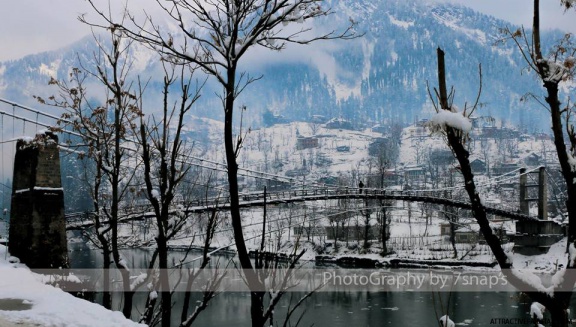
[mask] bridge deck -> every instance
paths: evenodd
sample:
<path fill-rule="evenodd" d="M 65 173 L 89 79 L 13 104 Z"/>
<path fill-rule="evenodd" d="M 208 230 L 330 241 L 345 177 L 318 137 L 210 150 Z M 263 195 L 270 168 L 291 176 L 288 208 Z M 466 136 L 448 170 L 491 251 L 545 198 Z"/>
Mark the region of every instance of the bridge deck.
<path fill-rule="evenodd" d="M 472 205 L 468 202 L 427 195 L 422 192 L 371 190 L 364 190 L 350 189 L 346 190 L 326 189 L 315 189 L 313 190 L 306 190 L 266 193 L 266 199 L 264 199 L 264 192 L 258 193 L 253 193 L 241 195 L 240 208 L 261 207 L 266 203 L 268 205 L 277 205 L 291 203 L 332 200 L 345 199 L 380 200 L 396 200 L 414 202 L 419 202 L 450 206 L 465 209 L 472 209 Z M 186 213 L 198 213 L 214 211 L 225 211 L 230 209 L 230 203 L 228 197 L 221 197 L 205 200 L 196 200 L 185 203 L 179 203 L 183 206 Z M 537 218 L 526 215 L 519 212 L 513 212 L 503 209 L 484 206 L 487 213 L 517 220 L 540 220 Z M 71 230 L 84 228 L 92 225 L 91 221 L 78 221 L 82 215 L 74 214 L 67 216 L 69 224 L 67 229 Z M 149 212 L 144 208 L 140 208 L 139 213 L 135 212 L 121 220 L 126 221 L 142 219 L 153 216 L 153 213 Z"/>

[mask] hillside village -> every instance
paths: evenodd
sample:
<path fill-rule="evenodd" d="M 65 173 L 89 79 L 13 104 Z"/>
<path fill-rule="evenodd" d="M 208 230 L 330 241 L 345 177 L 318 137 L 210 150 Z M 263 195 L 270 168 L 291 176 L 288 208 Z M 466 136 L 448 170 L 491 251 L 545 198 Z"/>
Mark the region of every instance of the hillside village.
<path fill-rule="evenodd" d="M 367 189 L 407 190 L 450 189 L 444 196 L 466 200 L 457 163 L 441 136 L 431 135 L 426 118 L 404 127 L 397 124 L 361 125 L 339 118 L 330 120 L 317 115 L 309 122 L 290 122 L 282 117 L 276 117 L 270 125 L 249 131 L 239 157 L 240 166 L 254 172 L 264 172 L 273 177 L 266 180 L 240 175 L 241 191 L 245 193 L 261 191 L 265 185 L 270 193 L 317 187 L 357 189 L 360 184 Z M 459 249 L 458 260 L 492 262 L 490 251 L 482 242 L 477 224 L 469 212 L 419 203 L 395 201 L 389 202 L 387 232 L 382 234 L 382 217 L 376 209 L 367 221 L 359 209 L 364 204 L 352 201 L 347 204 L 332 204 L 355 207 L 358 213 L 336 219 L 330 218 L 335 212 L 313 203 L 294 210 L 313 216 L 321 217 L 307 227 L 295 227 L 289 232 L 283 232 L 273 250 L 289 251 L 294 237 L 304 237 L 316 247 L 311 254 L 334 254 L 373 253 L 391 258 L 402 257 L 416 259 L 454 259 L 453 247 Z M 538 172 L 538 167 L 545 165 L 550 184 L 556 185 L 553 179 L 560 178 L 550 136 L 544 133 L 527 134 L 490 117 L 472 118 L 473 126 L 468 144 L 474 173 L 483 193 L 485 204 L 504 207 L 512 211 L 519 211 L 519 169 Z M 540 249 L 534 253 L 546 252 L 562 235 L 562 214 L 555 209 L 563 190 L 549 186 L 547 212 L 554 237 L 539 243 Z M 210 157 L 218 143 L 219 124 L 202 118 L 202 129 L 210 135 L 206 137 L 208 146 L 200 151 L 209 160 L 220 161 L 224 158 Z M 505 240 L 512 241 L 518 231 L 514 221 L 492 216 L 493 229 Z M 248 222 L 256 236 L 262 213 L 252 212 Z M 531 215 L 538 216 L 538 204 L 530 201 L 527 208 Z M 450 221 L 454 222 L 454 246 L 450 245 Z M 382 249 L 382 235 L 387 235 L 387 249 Z M 529 196 L 537 197 L 536 190 L 528 190 Z M 366 232 L 371 240 L 363 245 Z M 530 180 L 538 174 L 528 174 Z M 528 227 L 520 227 L 522 232 L 526 232 Z M 418 255 L 411 250 L 418 247 Z M 190 131 L 192 136 L 199 132 Z"/>
<path fill-rule="evenodd" d="M 404 128 L 398 125 L 355 126 L 350 122 L 340 118 L 324 122 L 296 122 L 276 124 L 272 126 L 253 130 L 247 134 L 246 143 L 240 155 L 241 165 L 252 169 L 311 183 L 356 187 L 361 179 L 369 187 L 382 187 L 375 181 L 378 169 L 383 168 L 384 187 L 424 188 L 435 187 L 450 182 L 447 174 L 453 174 L 457 179 L 457 167 L 455 159 L 442 137 L 431 134 L 424 119 Z M 545 133 L 526 134 L 510 126 L 505 126 L 491 117 L 472 118 L 473 128 L 468 145 L 471 153 L 471 161 L 474 173 L 479 179 L 499 176 L 524 167 L 528 169 L 546 165 L 552 171 L 559 166 L 552 147 L 551 136 Z M 247 182 L 245 187 L 254 186 Z"/>

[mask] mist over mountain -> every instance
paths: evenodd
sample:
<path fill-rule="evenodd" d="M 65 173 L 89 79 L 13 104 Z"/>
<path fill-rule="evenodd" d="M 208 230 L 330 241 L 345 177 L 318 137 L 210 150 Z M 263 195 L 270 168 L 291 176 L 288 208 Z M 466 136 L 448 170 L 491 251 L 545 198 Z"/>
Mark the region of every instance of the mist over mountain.
<path fill-rule="evenodd" d="M 251 76 L 263 77 L 243 91 L 238 103 L 247 106 L 246 118 L 253 127 L 261 125 L 263 112 L 269 110 L 290 120 L 309 120 L 314 115 L 322 115 L 329 119 L 339 117 L 350 120 L 357 124 L 379 124 L 391 122 L 410 123 L 417 119 L 430 117 L 433 109 L 428 97 L 427 80 L 432 88 L 437 84 L 436 69 L 436 47 L 442 47 L 446 53 L 448 85 L 454 85 L 456 93 L 455 104 L 461 108 L 474 102 L 479 85 L 478 64 L 482 65 L 482 107 L 476 115 L 491 115 L 519 126 L 527 131 L 548 131 L 547 113 L 534 102 L 520 102 L 521 97 L 528 92 L 541 93 L 541 87 L 530 74 L 522 73 L 526 65 L 512 44 L 493 46 L 499 38 L 498 29 L 510 24 L 461 6 L 449 4 L 431 4 L 420 1 L 394 1 L 345 0 L 332 2 L 334 14 L 314 23 L 322 30 L 344 28 L 351 18 L 358 23 L 356 30 L 365 35 L 350 41 L 319 42 L 309 46 L 291 46 L 285 51 L 278 53 L 258 49 L 249 53 L 241 65 Z M 91 35 L 61 50 L 26 56 L 22 59 L 0 63 L 0 96 L 16 102 L 37 106 L 32 95 L 48 96 L 56 91 L 46 85 L 51 76 L 65 79 L 71 67 L 78 66 L 78 57 L 87 62 L 92 59 L 97 48 Z M 135 45 L 131 53 L 134 60 L 133 74 L 151 78 L 147 99 L 158 103 L 162 78 L 158 58 L 142 45 Z M 221 91 L 216 83 L 209 81 L 195 110 L 194 115 L 218 119 L 222 117 L 220 101 L 215 94 Z M 560 33 L 548 33 L 544 42 L 559 39 Z M 148 110 L 153 110 L 155 104 L 150 104 Z"/>

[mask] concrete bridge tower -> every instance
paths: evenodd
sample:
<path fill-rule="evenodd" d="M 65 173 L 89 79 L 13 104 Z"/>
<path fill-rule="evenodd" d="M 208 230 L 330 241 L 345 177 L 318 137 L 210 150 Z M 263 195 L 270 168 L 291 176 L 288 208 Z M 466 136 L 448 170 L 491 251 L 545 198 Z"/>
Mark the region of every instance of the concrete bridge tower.
<path fill-rule="evenodd" d="M 58 137 L 50 131 L 36 135 L 35 140 L 18 140 L 14 164 L 13 185 L 9 237 L 9 252 L 31 268 L 68 268 L 68 262 L 66 232 L 66 223 L 64 213 L 64 198 L 61 180 L 58 144 Z"/>

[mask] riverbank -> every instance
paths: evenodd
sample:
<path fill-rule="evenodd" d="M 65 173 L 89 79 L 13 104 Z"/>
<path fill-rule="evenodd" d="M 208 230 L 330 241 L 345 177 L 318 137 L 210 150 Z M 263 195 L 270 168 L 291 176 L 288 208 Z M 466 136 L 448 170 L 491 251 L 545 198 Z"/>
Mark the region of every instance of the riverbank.
<path fill-rule="evenodd" d="M 0 245 L 0 326 L 5 327 L 53 326 L 66 327 L 137 327 L 144 327 L 145 325 L 139 324 L 127 319 L 119 312 L 110 311 L 99 305 L 75 297 L 57 288 L 43 283 L 39 275 L 32 272 L 24 265 L 19 263 L 17 259 L 6 254 L 6 246 Z"/>

